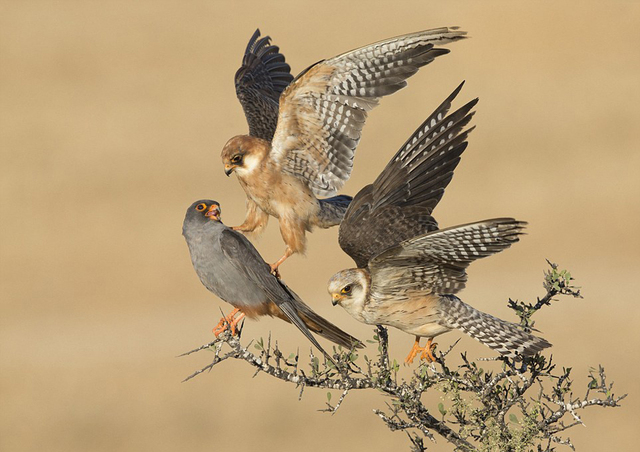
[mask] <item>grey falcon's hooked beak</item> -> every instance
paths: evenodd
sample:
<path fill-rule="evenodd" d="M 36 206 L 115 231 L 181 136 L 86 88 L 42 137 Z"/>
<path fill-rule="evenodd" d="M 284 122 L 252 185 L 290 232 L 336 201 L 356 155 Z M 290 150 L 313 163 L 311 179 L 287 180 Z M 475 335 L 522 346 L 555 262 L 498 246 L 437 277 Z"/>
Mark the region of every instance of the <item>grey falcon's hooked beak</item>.
<path fill-rule="evenodd" d="M 332 300 L 331 302 L 333 306 L 335 306 L 339 304 L 342 300 L 342 296 L 341 298 L 340 294 L 332 294 Z"/>
<path fill-rule="evenodd" d="M 220 215 L 221 211 L 219 206 L 215 204 L 212 204 L 209 208 L 205 214 L 205 216 L 216 221 L 220 221 Z"/>

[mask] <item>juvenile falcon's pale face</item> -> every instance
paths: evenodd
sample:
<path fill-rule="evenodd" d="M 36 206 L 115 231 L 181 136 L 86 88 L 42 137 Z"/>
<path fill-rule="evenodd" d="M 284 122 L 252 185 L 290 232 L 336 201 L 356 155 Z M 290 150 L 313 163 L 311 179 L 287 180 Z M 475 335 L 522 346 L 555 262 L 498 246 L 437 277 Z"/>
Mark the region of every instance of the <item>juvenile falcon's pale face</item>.
<path fill-rule="evenodd" d="M 364 307 L 369 289 L 369 279 L 364 269 L 357 269 L 351 269 L 343 270 L 337 273 L 329 280 L 328 287 L 328 291 L 332 298 L 332 303 L 334 306 L 339 304 L 350 314 L 359 320 L 361 313 Z"/>

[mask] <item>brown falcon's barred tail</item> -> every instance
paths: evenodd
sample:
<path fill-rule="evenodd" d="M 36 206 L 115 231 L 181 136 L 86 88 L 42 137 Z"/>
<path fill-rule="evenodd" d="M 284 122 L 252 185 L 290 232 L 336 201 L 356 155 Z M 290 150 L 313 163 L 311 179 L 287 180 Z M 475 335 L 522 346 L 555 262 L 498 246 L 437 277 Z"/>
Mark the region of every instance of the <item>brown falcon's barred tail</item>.
<path fill-rule="evenodd" d="M 328 228 L 340 224 L 352 200 L 352 197 L 347 195 L 340 195 L 324 199 L 319 199 L 320 206 L 320 210 L 317 216 L 317 221 L 316 225 L 321 228 Z"/>
<path fill-rule="evenodd" d="M 525 356 L 533 355 L 552 345 L 544 339 L 533 335 L 524 331 L 516 324 L 502 320 L 477 310 L 463 302 L 454 295 L 444 295 L 440 297 L 442 322 L 446 327 L 458 329 L 503 355 L 513 358 L 524 355 Z"/>

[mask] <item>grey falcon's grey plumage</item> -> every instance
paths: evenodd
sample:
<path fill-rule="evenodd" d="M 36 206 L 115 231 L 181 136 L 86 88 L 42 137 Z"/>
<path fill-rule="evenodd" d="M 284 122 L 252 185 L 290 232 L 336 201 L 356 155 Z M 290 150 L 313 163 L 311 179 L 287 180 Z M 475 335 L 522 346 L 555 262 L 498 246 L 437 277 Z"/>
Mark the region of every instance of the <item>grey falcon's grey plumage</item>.
<path fill-rule="evenodd" d="M 340 271 L 330 279 L 328 288 L 334 305 L 339 304 L 356 319 L 365 323 L 392 326 L 415 336 L 414 345 L 406 361 L 411 362 L 419 351 L 422 358 L 434 360 L 432 339 L 436 336 L 452 329 L 459 329 L 505 356 L 532 355 L 551 345 L 545 340 L 528 333 L 516 325 L 482 312 L 463 302 L 455 295 L 464 288 L 467 280 L 466 269 L 471 262 L 506 249 L 516 242 L 526 223 L 510 218 L 497 218 L 440 230 L 431 213 L 442 196 L 467 145 L 466 139 L 470 130 L 463 130 L 471 118 L 475 100 L 447 116 L 452 100 L 460 90 L 462 84 L 436 110 L 401 148 L 373 184 L 366 186 L 355 196 L 346 213 L 339 232 L 340 245 L 354 260 L 359 267 Z M 429 339 L 426 348 L 418 346 L 421 336 Z"/>
<path fill-rule="evenodd" d="M 244 223 L 233 228 L 244 233 L 257 233 L 265 227 L 270 215 L 278 218 L 281 233 L 286 245 L 285 254 L 271 266 L 274 270 L 293 253 L 304 253 L 306 245 L 305 233 L 316 227 L 326 228 L 339 224 L 351 198 L 345 195 L 334 196 L 343 186 L 351 174 L 355 152 L 369 111 L 378 105 L 380 98 L 391 94 L 406 86 L 408 78 L 439 56 L 446 54 L 450 51 L 439 47 L 464 38 L 466 33 L 455 28 L 445 27 L 408 34 L 380 41 L 314 64 L 301 73 L 281 92 L 277 114 L 277 125 L 272 138 L 267 134 L 257 135 L 250 119 L 250 134 L 235 136 L 226 143 L 221 154 L 226 174 L 235 173 L 247 196 L 247 211 Z M 274 107 L 262 110 L 268 118 L 269 124 L 273 124 Z M 248 119 L 255 118 L 254 112 L 248 110 L 247 102 L 242 102 Z M 259 97 L 260 105 L 272 98 L 265 94 Z M 325 200 L 319 196 L 331 196 Z M 267 90 L 271 96 L 276 92 Z"/>
<path fill-rule="evenodd" d="M 221 211 L 219 203 L 211 200 L 201 200 L 193 203 L 187 210 L 183 224 L 183 234 L 186 240 L 194 268 L 203 285 L 210 291 L 236 308 L 228 317 L 222 319 L 216 330 L 216 335 L 229 326 L 235 335 L 236 324 L 245 316 L 252 318 L 265 315 L 274 316 L 294 324 L 317 348 L 330 358 L 311 333 L 312 331 L 339 345 L 348 348 L 361 346 L 360 342 L 323 318 L 312 310 L 289 288 L 280 280 L 270 273 L 270 268 L 250 242 L 241 234 L 230 229 L 221 222 L 220 215 Z"/>

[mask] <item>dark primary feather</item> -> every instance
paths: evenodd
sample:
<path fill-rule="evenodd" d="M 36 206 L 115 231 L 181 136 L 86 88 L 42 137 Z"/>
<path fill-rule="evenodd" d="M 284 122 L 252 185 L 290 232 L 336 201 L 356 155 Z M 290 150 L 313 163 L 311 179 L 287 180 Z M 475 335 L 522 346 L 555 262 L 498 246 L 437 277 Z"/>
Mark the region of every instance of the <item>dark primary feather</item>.
<path fill-rule="evenodd" d="M 348 348 L 359 345 L 359 341 L 333 325 L 311 310 L 299 297 L 277 278 L 270 273 L 270 268 L 250 242 L 241 234 L 230 229 L 225 229 L 220 242 L 224 253 L 237 269 L 243 273 L 247 279 L 255 283 L 268 294 L 270 300 L 274 302 L 294 325 L 306 336 L 313 345 L 330 359 L 330 357 L 315 339 L 301 315 L 313 321 L 316 332 L 324 337 Z"/>
<path fill-rule="evenodd" d="M 259 28 L 251 38 L 246 48 L 242 63 L 235 75 L 235 84 L 237 96 L 242 106 L 249 125 L 250 135 L 271 141 L 277 125 L 279 98 L 281 94 L 293 79 L 289 66 L 285 61 L 285 57 L 280 53 L 278 47 L 270 44 L 270 36 L 260 38 Z"/>
<path fill-rule="evenodd" d="M 475 113 L 471 111 L 477 102 L 476 98 L 448 116 L 452 102 L 463 87 L 461 83 L 454 91 L 420 126 L 394 156 L 373 184 L 364 187 L 353 199 L 340 226 L 339 241 L 341 248 L 352 257 L 359 267 L 366 267 L 369 260 L 384 250 L 402 241 L 437 229 L 438 225 L 431 213 L 440 200 L 467 145 L 466 139 L 472 128 L 463 130 Z"/>

